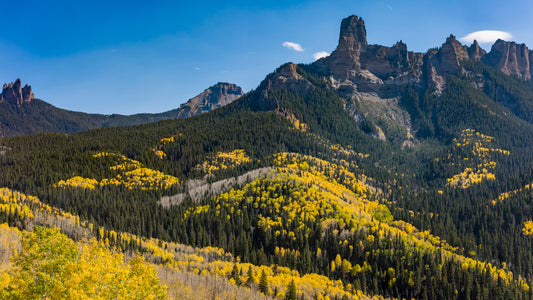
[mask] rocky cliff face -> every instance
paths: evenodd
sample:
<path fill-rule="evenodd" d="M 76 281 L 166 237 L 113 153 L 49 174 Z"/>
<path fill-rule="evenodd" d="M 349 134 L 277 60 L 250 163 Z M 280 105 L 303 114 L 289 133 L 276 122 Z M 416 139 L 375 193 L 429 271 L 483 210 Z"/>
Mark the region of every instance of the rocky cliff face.
<path fill-rule="evenodd" d="M 348 81 L 359 86 L 359 90 L 377 91 L 381 90 L 381 86 L 387 83 L 396 84 L 403 84 L 417 82 L 422 74 L 421 69 L 423 54 L 411 52 L 407 50 L 407 46 L 401 41 L 390 47 L 378 45 L 368 45 L 366 38 L 366 29 L 363 19 L 353 15 L 342 21 L 340 30 L 339 43 L 335 51 L 328 57 L 318 60 L 315 64 L 318 68 L 324 72 L 332 74 L 335 79 L 339 82 L 343 82 Z"/>
<path fill-rule="evenodd" d="M 415 125 L 411 124 L 409 116 L 399 104 L 402 91 L 408 86 L 424 89 L 428 88 L 440 95 L 445 87 L 449 74 L 469 74 L 462 65 L 465 60 L 481 61 L 509 75 L 515 75 L 525 79 L 532 79 L 533 53 L 524 45 L 519 45 L 513 42 L 497 41 L 489 53 L 483 50 L 476 41 L 469 47 L 463 45 L 451 34 L 440 47 L 428 50 L 425 54 L 408 51 L 407 45 L 401 41 L 392 46 L 368 45 L 365 24 L 362 18 L 353 15 L 341 21 L 338 46 L 329 56 L 316 61 L 312 65 L 318 71 L 328 75 L 326 80 L 346 101 L 345 108 L 359 121 L 370 118 L 391 128 L 397 126 L 396 132 L 405 131 L 408 140 L 412 132 L 417 130 Z M 265 80 L 260 88 L 263 92 L 263 102 L 275 105 L 275 99 L 268 99 L 268 91 L 286 89 L 305 94 L 314 87 L 298 74 L 294 65 L 286 64 Z"/>
<path fill-rule="evenodd" d="M 339 43 L 335 51 L 329 56 L 314 63 L 321 71 L 331 74 L 339 82 L 349 81 L 358 86 L 359 91 L 383 92 L 383 86 L 389 84 L 399 85 L 412 84 L 421 84 L 432 87 L 438 87 L 442 86 L 447 73 L 460 73 L 464 72 L 461 62 L 467 60 L 481 60 L 498 70 L 510 75 L 514 75 L 526 79 L 531 79 L 533 75 L 533 51 L 529 50 L 525 45 L 499 40 L 493 45 L 489 53 L 483 50 L 476 41 L 469 47 L 463 45 L 451 34 L 439 49 L 430 49 L 425 53 L 416 53 L 407 50 L 407 45 L 400 41 L 391 47 L 376 45 L 368 45 L 366 38 L 366 31 L 365 24 L 362 18 L 353 15 L 341 21 Z"/>
<path fill-rule="evenodd" d="M 210 87 L 195 97 L 180 106 L 177 118 L 183 118 L 190 117 L 204 113 L 228 104 L 239 98 L 244 94 L 241 88 L 235 84 L 220 82 L 215 85 Z"/>
<path fill-rule="evenodd" d="M 482 60 L 480 59 L 486 55 L 486 51 L 481 48 L 476 40 L 474 40 L 474 41 L 470 47 L 468 49 L 468 54 L 471 59 L 477 61 Z"/>
<path fill-rule="evenodd" d="M 526 79 L 531 79 L 533 75 L 532 71 L 533 67 L 532 62 L 533 52 L 527 48 L 525 44 L 518 44 L 514 42 L 508 42 L 498 39 L 492 47 L 490 52 L 484 57 L 484 61 L 491 66 L 499 70 L 508 75 L 514 75 Z"/>
<path fill-rule="evenodd" d="M 26 102 L 29 102 L 35 98 L 32 92 L 31 86 L 25 85 L 23 88 L 21 85 L 21 80 L 17 78 L 13 84 L 13 82 L 8 84 L 6 82 L 3 86 L 2 94 L 0 96 L 0 102 L 5 101 L 15 105 L 19 106 Z"/>

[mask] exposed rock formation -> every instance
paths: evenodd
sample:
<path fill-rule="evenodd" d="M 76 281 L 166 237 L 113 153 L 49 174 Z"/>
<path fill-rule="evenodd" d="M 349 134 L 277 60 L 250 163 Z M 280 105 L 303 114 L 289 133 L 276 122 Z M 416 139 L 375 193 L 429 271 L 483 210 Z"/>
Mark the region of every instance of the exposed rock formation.
<path fill-rule="evenodd" d="M 435 56 L 428 61 L 433 65 L 434 65 L 439 73 L 456 73 L 462 71 L 462 68 L 460 64 L 461 61 L 469 59 L 468 50 L 466 46 L 464 46 L 456 40 L 455 36 L 450 35 Z"/>
<path fill-rule="evenodd" d="M 6 82 L 3 86 L 2 94 L 0 96 L 0 102 L 4 101 L 4 100 L 12 104 L 20 106 L 25 102 L 29 102 L 34 99 L 34 95 L 32 92 L 31 86 L 25 85 L 23 88 L 21 85 L 21 80 L 17 78 L 13 84 L 13 82 L 8 84 Z"/>
<path fill-rule="evenodd" d="M 421 74 L 421 69 L 423 54 L 410 52 L 407 50 L 407 46 L 401 41 L 397 43 L 392 47 L 388 47 L 379 45 L 368 45 L 366 38 L 366 31 L 364 21 L 356 16 L 352 15 L 342 21 L 340 31 L 339 44 L 334 52 L 328 57 L 318 60 L 315 64 L 321 70 L 332 74 L 336 80 L 342 82 L 348 80 L 358 85 L 360 90 L 368 90 L 373 91 L 380 90 L 380 86 L 386 82 L 394 84 L 404 84 L 417 82 Z"/>
<path fill-rule="evenodd" d="M 401 85 L 410 84 L 421 84 L 435 88 L 439 90 L 445 82 L 446 74 L 464 72 L 461 62 L 467 60 L 482 60 L 491 66 L 509 75 L 513 75 L 530 80 L 533 76 L 533 51 L 529 50 L 525 45 L 499 40 L 493 45 L 491 51 L 487 54 L 476 41 L 469 47 L 462 45 L 452 34 L 447 38 L 445 43 L 438 49 L 431 49 L 426 53 L 415 53 L 407 50 L 407 45 L 400 41 L 391 47 L 376 45 L 368 45 L 366 38 L 366 31 L 365 24 L 362 18 L 353 15 L 341 21 L 339 43 L 335 51 L 329 56 L 317 61 L 313 64 L 322 71 L 333 75 L 336 81 L 341 83 L 347 80 L 353 83 L 359 91 L 375 92 L 380 93 L 384 91 L 387 84 Z"/>
<path fill-rule="evenodd" d="M 275 73 L 268 77 L 267 78 L 265 91 L 268 92 L 273 91 L 277 91 L 282 89 L 286 89 L 304 95 L 310 92 L 314 88 L 313 85 L 297 72 L 297 66 L 292 63 L 286 63 L 277 69 Z"/>
<path fill-rule="evenodd" d="M 194 116 L 220 107 L 228 104 L 239 98 L 244 94 L 241 88 L 234 84 L 224 82 L 220 82 L 215 85 L 210 87 L 195 97 L 180 106 L 177 118 L 182 118 Z"/>
<path fill-rule="evenodd" d="M 353 15 L 349 17 L 342 20 L 341 25 L 340 31 L 339 42 L 337 50 L 341 51 L 348 50 L 364 50 L 367 46 L 367 41 L 366 30 L 365 25 L 363 19 Z"/>
<path fill-rule="evenodd" d="M 366 35 L 366 31 L 363 19 L 353 15 L 342 20 L 339 38 L 339 43 L 336 50 L 329 56 L 318 60 L 315 64 L 320 65 L 324 69 L 330 72 L 342 81 L 355 76 L 357 72 L 361 70 L 360 56 L 362 51 L 366 51 L 367 44 Z"/>
<path fill-rule="evenodd" d="M 486 55 L 486 51 L 481 48 L 478 43 L 477 40 L 474 40 L 474 41 L 470 47 L 468 49 L 468 54 L 471 59 L 477 61 L 482 60 L 480 59 Z"/>
<path fill-rule="evenodd" d="M 508 75 L 515 75 L 521 78 L 528 79 L 532 79 L 532 68 L 533 68 L 531 59 L 533 56 L 533 52 L 527 48 L 525 44 L 518 44 L 514 42 L 508 42 L 498 39 L 492 47 L 490 52 L 486 55 L 484 59 L 486 63 Z"/>

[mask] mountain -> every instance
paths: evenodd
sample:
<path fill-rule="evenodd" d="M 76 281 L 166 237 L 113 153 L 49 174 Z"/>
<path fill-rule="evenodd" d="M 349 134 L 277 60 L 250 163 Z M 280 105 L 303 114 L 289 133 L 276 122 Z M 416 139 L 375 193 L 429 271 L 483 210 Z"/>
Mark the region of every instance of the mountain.
<path fill-rule="evenodd" d="M 171 112 L 176 112 L 177 118 L 184 118 L 198 115 L 202 113 L 207 112 L 228 104 L 239 98 L 244 94 L 241 88 L 233 84 L 220 82 L 215 85 L 207 89 L 195 97 L 192 98 L 184 104 L 180 105 L 179 109 Z"/>
<path fill-rule="evenodd" d="M 176 109 L 161 113 L 151 114 L 146 113 L 126 116 L 117 114 L 110 115 L 90 114 L 65 110 L 55 107 L 35 97 L 30 86 L 21 87 L 21 82 L 18 78 L 14 83 L 4 84 L 3 90 L 0 96 L 0 136 L 9 136 L 47 132 L 73 133 L 95 128 L 117 126 L 128 126 L 154 122 L 167 119 L 191 117 L 217 108 L 229 104 L 244 94 L 241 88 L 233 84 L 227 83 L 219 83 L 209 88 Z"/>
<path fill-rule="evenodd" d="M 5 101 L 20 106 L 25 102 L 29 102 L 34 99 L 34 94 L 32 93 L 31 86 L 26 85 L 22 88 L 20 79 L 17 79 L 14 83 L 4 84 L 2 92 L 0 96 L 0 102 Z"/>
<path fill-rule="evenodd" d="M 126 116 L 122 115 L 111 115 L 109 119 L 103 124 L 103 127 L 118 126 L 128 126 L 154 122 L 170 119 L 185 118 L 195 116 L 218 108 L 226 105 L 234 101 L 244 95 L 244 93 L 240 87 L 234 84 L 224 82 L 220 82 L 208 88 L 198 95 L 190 99 L 185 103 L 180 105 L 180 107 L 176 109 L 160 113 L 150 114 L 145 113 Z"/>
<path fill-rule="evenodd" d="M 163 268 L 205 276 L 219 274 L 237 288 L 257 289 L 267 297 L 312 299 L 321 297 L 435 299 L 531 299 L 533 295 L 533 203 L 531 189 L 533 178 L 533 82 L 524 75 L 526 60 L 519 60 L 496 44 L 513 45 L 499 40 L 488 54 L 474 42 L 469 48 L 450 35 L 441 46 L 423 53 L 410 52 L 402 41 L 390 46 L 368 45 L 364 20 L 354 15 L 341 21 L 338 47 L 329 56 L 307 65 L 286 63 L 267 75 L 255 90 L 218 109 L 191 118 L 166 120 L 130 127 L 101 128 L 69 135 L 53 133 L 0 138 L 0 186 L 37 197 L 45 205 L 79 215 L 96 237 L 124 250 L 159 253 Z M 12 197 L 0 197 L 0 220 L 21 228 L 48 224 L 47 216 L 29 217 L 30 202 L 15 206 Z M 200 248 L 182 260 L 180 251 L 161 254 L 162 249 L 176 249 L 172 242 Z M 127 239 L 128 235 L 160 239 L 148 250 L 137 240 Z M 216 262 L 216 253 L 228 252 L 227 263 Z"/>

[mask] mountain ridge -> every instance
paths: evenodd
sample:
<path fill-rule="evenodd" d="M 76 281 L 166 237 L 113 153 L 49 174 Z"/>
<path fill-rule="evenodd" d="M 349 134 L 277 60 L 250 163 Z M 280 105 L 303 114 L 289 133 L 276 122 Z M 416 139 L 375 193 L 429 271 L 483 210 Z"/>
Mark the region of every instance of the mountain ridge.
<path fill-rule="evenodd" d="M 0 136 L 9 136 L 25 134 L 32 134 L 46 132 L 73 133 L 101 127 L 124 126 L 130 126 L 176 118 L 184 118 L 194 116 L 220 107 L 229 104 L 244 94 L 241 88 L 233 84 L 220 82 L 208 88 L 198 95 L 190 99 L 178 108 L 160 113 L 145 113 L 130 115 L 113 114 L 109 115 L 85 113 L 61 109 L 35 97 L 29 84 L 21 88 L 21 80 L 17 79 L 14 83 L 5 84 L 0 99 Z"/>

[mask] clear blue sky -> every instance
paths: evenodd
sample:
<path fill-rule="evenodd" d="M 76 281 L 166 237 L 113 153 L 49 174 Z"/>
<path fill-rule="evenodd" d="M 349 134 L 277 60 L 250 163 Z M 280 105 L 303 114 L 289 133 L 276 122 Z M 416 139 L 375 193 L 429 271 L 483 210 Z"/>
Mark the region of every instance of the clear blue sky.
<path fill-rule="evenodd" d="M 533 48 L 533 0 L 488 1 L 446 1 L 402 0 L 296 1 L 170 1 L 11 1 L 0 0 L 1 17 L 0 52 L 0 82 L 10 82 L 18 78 L 32 86 L 36 97 L 62 108 L 86 112 L 131 114 L 141 112 L 160 112 L 172 109 L 220 80 L 239 84 L 246 91 L 255 88 L 266 75 L 285 62 L 310 63 L 314 61 L 313 54 L 321 51 L 332 52 L 337 45 L 340 22 L 344 17 L 355 14 L 365 19 L 369 43 L 390 46 L 402 39 L 411 51 L 424 52 L 430 48 L 440 46 L 451 32 L 459 38 L 478 30 L 497 30 L 511 33 L 513 40 Z M 282 46 L 284 42 L 298 43 L 305 51 L 298 51 Z M 484 44 L 485 49 L 490 50 L 490 44 Z"/>

